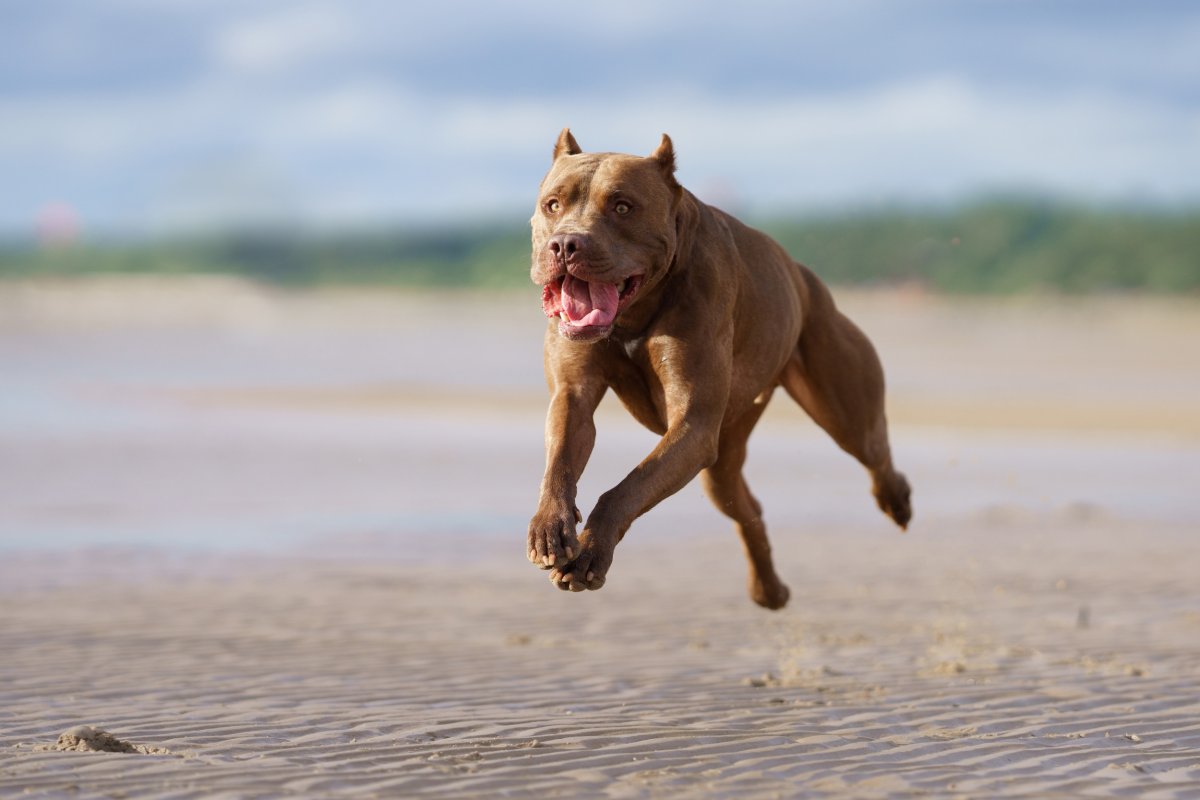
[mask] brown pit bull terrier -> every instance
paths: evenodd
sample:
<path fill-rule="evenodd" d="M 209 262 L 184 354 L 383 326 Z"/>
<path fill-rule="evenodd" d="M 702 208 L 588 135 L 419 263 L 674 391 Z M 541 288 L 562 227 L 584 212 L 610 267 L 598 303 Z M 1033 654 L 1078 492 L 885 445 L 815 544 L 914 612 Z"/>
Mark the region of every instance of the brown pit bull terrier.
<path fill-rule="evenodd" d="M 561 590 L 601 589 L 617 545 L 634 520 L 701 474 L 705 490 L 719 510 L 734 520 L 750 562 L 750 597 L 766 609 L 783 608 L 790 594 L 775 572 L 759 505 L 742 476 L 748 437 L 779 385 L 845 450 L 867 467 L 878 507 L 904 529 L 911 518 L 909 483 L 892 465 L 884 407 L 884 376 L 875 350 L 864 334 L 837 309 L 827 287 L 772 239 L 699 200 L 676 181 L 674 148 L 667 134 L 650 157 L 583 152 L 567 128 L 558 137 L 532 220 L 532 280 L 542 288 L 543 310 L 550 319 L 545 338 L 545 367 L 551 398 L 546 426 L 547 463 L 538 507 L 528 530 L 528 556 Z M 600 497 L 578 537 L 577 483 L 595 443 L 594 410 L 610 387 L 637 420 L 662 437 L 651 453 L 618 484 Z"/>

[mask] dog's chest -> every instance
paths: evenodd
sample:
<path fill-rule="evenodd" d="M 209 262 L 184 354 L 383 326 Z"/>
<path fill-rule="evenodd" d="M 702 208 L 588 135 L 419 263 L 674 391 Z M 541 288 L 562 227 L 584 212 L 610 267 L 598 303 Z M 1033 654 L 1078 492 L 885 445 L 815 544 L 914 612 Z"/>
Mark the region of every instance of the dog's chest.
<path fill-rule="evenodd" d="M 651 361 L 652 357 L 644 337 L 620 343 L 608 361 L 607 382 L 633 416 L 646 427 L 660 434 L 665 433 L 667 416 L 664 388 Z"/>

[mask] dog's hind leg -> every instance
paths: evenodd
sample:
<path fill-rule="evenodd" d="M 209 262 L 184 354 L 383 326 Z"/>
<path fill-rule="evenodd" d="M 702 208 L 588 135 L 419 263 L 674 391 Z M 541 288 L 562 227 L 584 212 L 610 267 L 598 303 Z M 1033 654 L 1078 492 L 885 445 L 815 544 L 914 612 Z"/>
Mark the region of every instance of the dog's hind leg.
<path fill-rule="evenodd" d="M 905 477 L 893 467 L 884 408 L 884 378 L 882 368 L 874 347 L 857 326 L 838 311 L 828 290 L 809 270 L 801 267 L 808 290 L 809 303 L 797 349 L 781 375 L 781 385 L 838 444 L 867 467 L 872 479 L 872 491 L 880 508 L 903 529 L 911 519 L 910 487 Z"/>
<path fill-rule="evenodd" d="M 751 411 L 735 422 L 726 426 L 721 432 L 718 457 L 715 463 L 701 473 L 703 488 L 718 509 L 733 520 L 742 539 L 750 567 L 749 586 L 751 598 L 758 604 L 769 609 L 781 609 L 788 601 L 789 591 L 776 574 L 762 516 L 761 506 L 750 492 L 742 474 L 742 467 L 746 458 L 747 442 L 750 433 L 766 406 L 767 394 Z"/>

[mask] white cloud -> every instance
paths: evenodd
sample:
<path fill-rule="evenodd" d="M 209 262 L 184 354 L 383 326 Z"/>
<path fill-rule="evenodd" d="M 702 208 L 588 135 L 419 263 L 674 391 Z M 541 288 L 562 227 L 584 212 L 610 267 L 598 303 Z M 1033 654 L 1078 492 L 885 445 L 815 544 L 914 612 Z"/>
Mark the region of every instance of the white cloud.
<path fill-rule="evenodd" d="M 288 217 L 324 224 L 527 209 L 559 129 L 570 124 L 586 149 L 649 153 L 664 130 L 676 141 L 683 181 L 693 188 L 718 187 L 742 207 L 765 211 L 892 200 L 947 200 L 988 189 L 1021 187 L 1095 199 L 1189 200 L 1200 198 L 1200 113 L 1162 101 L 1109 93 L 1075 94 L 987 89 L 956 78 L 930 78 L 849 93 L 732 99 L 674 87 L 659 87 L 636 96 L 463 97 L 421 92 L 376 80 L 346 82 L 323 89 L 277 91 L 266 96 L 229 76 L 179 92 L 50 99 L 0 98 L 0 117 L 12 122 L 0 128 L 0 171 L 27 188 L 53 174 L 53 187 L 0 203 L 0 227 L 18 227 L 33 218 L 31 209 L 15 204 L 42 202 L 49 194 L 78 204 L 83 217 L 134 226 L 214 222 L 286 201 Z M 110 193 L 89 198 L 85 192 L 99 174 Z M 210 168 L 229 180 L 197 181 L 195 176 Z M 244 182 L 236 174 L 242 169 L 271 178 Z M 114 193 L 120 186 L 142 186 L 127 198 Z"/>
<path fill-rule="evenodd" d="M 479 153 L 476 164 L 505 153 L 533 152 L 541 159 L 561 126 L 570 124 L 585 149 L 649 153 L 664 130 L 675 140 L 683 177 L 696 183 L 730 186 L 745 202 L 807 205 L 892 199 L 921 201 L 943 199 L 996 188 L 1028 188 L 1101 199 L 1194 199 L 1200 195 L 1200 153 L 1194 145 L 1200 114 L 1137 98 L 1099 94 L 1078 96 L 987 91 L 956 79 L 934 79 L 833 96 L 742 100 L 673 93 L 635 98 L 548 98 L 519 105 L 487 101 L 450 103 L 438 109 L 431 124 L 441 127 L 439 143 L 451 143 L 464 154 Z"/>

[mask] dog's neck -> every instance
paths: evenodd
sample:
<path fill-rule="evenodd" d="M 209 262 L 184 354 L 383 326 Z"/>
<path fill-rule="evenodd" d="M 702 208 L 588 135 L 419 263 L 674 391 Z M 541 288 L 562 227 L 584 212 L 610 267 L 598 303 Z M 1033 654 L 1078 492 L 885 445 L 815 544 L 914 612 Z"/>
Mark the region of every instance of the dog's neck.
<path fill-rule="evenodd" d="M 691 261 L 696 229 L 700 222 L 703 205 L 690 191 L 682 189 L 676 213 L 676 236 L 673 250 L 667 255 L 667 266 L 657 274 L 652 283 L 642 289 L 636 303 L 627 310 L 618 321 L 611 336 L 627 344 L 641 338 L 649 326 L 662 310 L 665 303 L 671 303 L 674 286 Z"/>

